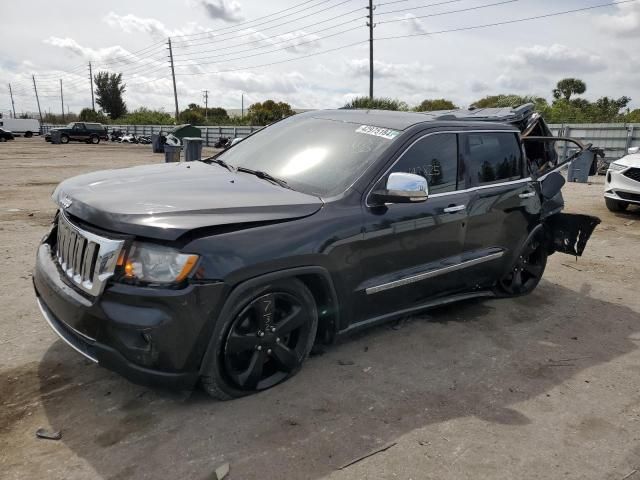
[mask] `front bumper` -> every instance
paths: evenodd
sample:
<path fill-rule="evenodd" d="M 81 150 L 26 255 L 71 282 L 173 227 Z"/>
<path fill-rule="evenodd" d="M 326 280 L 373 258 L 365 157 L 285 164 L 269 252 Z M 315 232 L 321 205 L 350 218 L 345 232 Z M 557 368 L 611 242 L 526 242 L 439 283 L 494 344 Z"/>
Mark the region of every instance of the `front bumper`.
<path fill-rule="evenodd" d="M 610 198 L 617 200 L 634 204 L 640 204 L 640 182 L 637 181 L 623 174 L 627 170 L 619 171 L 608 170 L 605 179 L 605 189 L 604 196 Z"/>
<path fill-rule="evenodd" d="M 109 285 L 98 298 L 88 298 L 66 283 L 53 258 L 50 245 L 43 243 L 38 249 L 36 265 L 33 278 L 38 304 L 48 324 L 71 347 L 86 357 L 136 383 L 183 389 L 192 388 L 197 380 L 201 361 L 209 342 L 215 321 L 227 294 L 227 286 L 221 282 L 191 285 L 179 290 L 149 288 L 117 284 Z"/>

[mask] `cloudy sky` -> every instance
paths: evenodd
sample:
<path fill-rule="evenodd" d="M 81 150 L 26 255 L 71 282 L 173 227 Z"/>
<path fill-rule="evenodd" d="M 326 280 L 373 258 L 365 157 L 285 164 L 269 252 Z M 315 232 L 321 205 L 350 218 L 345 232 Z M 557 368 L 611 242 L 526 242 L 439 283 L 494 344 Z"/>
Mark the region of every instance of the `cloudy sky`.
<path fill-rule="evenodd" d="M 2 9 L 0 53 L 0 110 L 6 113 L 11 106 L 7 83 L 12 83 L 17 111 L 36 111 L 31 75 L 35 74 L 43 110 L 60 111 L 59 82 L 62 78 L 66 103 L 73 112 L 91 104 L 87 62 L 91 61 L 95 70 L 122 72 L 128 88 L 124 97 L 130 109 L 142 106 L 173 111 L 173 94 L 166 46 L 167 36 L 173 40 L 180 107 L 202 102 L 202 90 L 209 90 L 209 105 L 239 109 L 243 92 L 246 105 L 269 98 L 286 101 L 298 108 L 337 108 L 356 95 L 368 95 L 368 31 L 365 22 L 367 0 L 203 0 L 86 2 L 80 9 L 77 2 L 30 0 L 27 10 L 22 2 L 4 2 Z M 542 15 L 606 3 L 610 0 L 375 0 L 375 95 L 399 98 L 413 105 L 427 98 L 447 97 L 463 107 L 484 95 L 503 93 L 534 94 L 549 97 L 555 82 L 562 77 L 577 76 L 588 84 L 587 98 L 628 95 L 634 107 L 640 107 L 640 0 L 583 12 L 485 28 L 465 28 Z"/>

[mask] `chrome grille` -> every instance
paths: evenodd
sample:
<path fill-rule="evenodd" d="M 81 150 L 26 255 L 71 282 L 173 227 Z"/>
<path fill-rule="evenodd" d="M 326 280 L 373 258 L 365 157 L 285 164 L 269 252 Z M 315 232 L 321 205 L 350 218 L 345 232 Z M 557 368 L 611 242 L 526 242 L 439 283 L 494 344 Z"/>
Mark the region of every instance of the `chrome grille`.
<path fill-rule="evenodd" d="M 57 240 L 56 247 L 56 258 L 62 270 L 71 281 L 82 290 L 94 296 L 99 295 L 103 290 L 107 280 L 114 274 L 118 258 L 124 244 L 124 240 L 115 240 L 97 235 L 82 229 L 72 223 L 61 209 L 58 218 Z"/>

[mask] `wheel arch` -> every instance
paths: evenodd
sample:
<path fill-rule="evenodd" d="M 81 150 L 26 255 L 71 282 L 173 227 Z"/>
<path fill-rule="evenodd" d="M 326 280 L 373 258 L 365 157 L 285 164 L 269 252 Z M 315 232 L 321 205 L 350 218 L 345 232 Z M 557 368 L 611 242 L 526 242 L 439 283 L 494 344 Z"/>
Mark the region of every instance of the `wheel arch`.
<path fill-rule="evenodd" d="M 227 297 L 216 321 L 228 314 L 233 307 L 248 291 L 266 283 L 288 279 L 296 279 L 300 281 L 309 289 L 315 300 L 318 313 L 318 329 L 315 342 L 330 343 L 335 338 L 339 325 L 339 316 L 338 299 L 332 278 L 325 268 L 318 266 L 305 266 L 276 271 L 264 274 L 242 281 L 234 286 Z M 202 374 L 203 366 L 207 365 L 213 352 L 215 339 L 211 337 L 200 364 L 200 373 Z"/>

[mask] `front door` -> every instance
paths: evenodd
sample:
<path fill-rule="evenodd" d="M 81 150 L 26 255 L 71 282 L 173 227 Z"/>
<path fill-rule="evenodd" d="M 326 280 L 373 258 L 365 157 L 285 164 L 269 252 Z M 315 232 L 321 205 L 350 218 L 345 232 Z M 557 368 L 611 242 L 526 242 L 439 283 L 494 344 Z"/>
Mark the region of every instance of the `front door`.
<path fill-rule="evenodd" d="M 385 184 L 389 173 L 404 172 L 424 176 L 428 181 L 429 195 L 426 201 L 419 203 L 402 203 L 377 206 L 368 204 L 365 197 L 364 212 L 364 233 L 360 251 L 361 259 L 361 282 L 355 291 L 358 321 L 366 321 L 423 303 L 430 298 L 457 290 L 461 282 L 456 267 L 460 261 L 465 234 L 466 208 L 469 198 L 466 192 L 456 192 L 464 187 L 458 180 L 458 155 L 457 134 L 441 132 L 425 135 L 418 139 L 401 154 L 395 164 L 381 176 L 374 189 Z"/>

